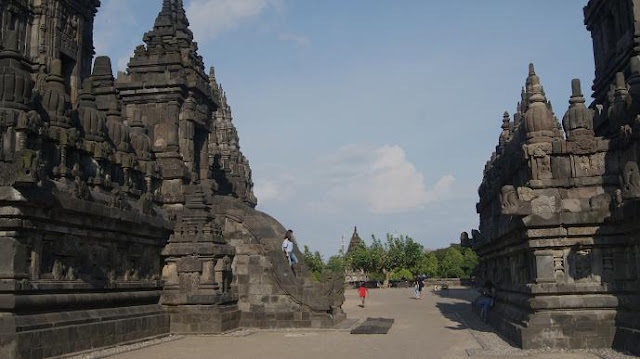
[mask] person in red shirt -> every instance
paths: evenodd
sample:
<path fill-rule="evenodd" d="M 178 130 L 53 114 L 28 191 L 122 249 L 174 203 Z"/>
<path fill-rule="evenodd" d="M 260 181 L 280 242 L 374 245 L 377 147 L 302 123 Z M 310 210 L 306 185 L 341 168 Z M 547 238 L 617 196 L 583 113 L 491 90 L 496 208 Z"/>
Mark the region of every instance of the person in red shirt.
<path fill-rule="evenodd" d="M 364 308 L 365 304 L 365 299 L 367 295 L 368 291 L 368 289 L 364 286 L 364 282 L 363 282 L 358 289 L 359 295 L 362 301 L 362 305 L 361 303 L 360 307 Z"/>

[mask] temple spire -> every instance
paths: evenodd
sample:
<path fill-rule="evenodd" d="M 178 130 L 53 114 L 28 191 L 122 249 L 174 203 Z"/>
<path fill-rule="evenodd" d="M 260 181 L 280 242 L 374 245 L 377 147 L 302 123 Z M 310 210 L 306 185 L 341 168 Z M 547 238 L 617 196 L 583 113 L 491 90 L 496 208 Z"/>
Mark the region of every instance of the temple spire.
<path fill-rule="evenodd" d="M 153 29 L 144 35 L 144 42 L 150 47 L 162 46 L 171 48 L 177 45 L 181 48 L 188 48 L 196 45 L 193 41 L 193 34 L 189 28 L 189 24 L 182 0 L 163 0 L 163 4 L 161 10 L 156 18 Z"/>
<path fill-rule="evenodd" d="M 216 111 L 222 108 L 221 93 L 221 88 L 216 78 L 215 70 L 214 66 L 211 66 L 209 70 L 209 82 L 211 90 L 211 95 L 212 99 L 216 105 Z"/>
<path fill-rule="evenodd" d="M 547 100 L 542 89 L 540 79 L 535 72 L 533 64 L 529 64 L 529 75 L 526 82 L 528 99 L 527 100 L 528 105 L 525 115 L 525 127 L 527 134 L 527 139 L 532 142 L 545 141 L 549 141 L 554 135 L 553 131 L 556 125 L 553 114 L 549 108 Z"/>
<path fill-rule="evenodd" d="M 359 236 L 357 232 L 357 228 L 358 227 L 354 226 L 354 233 L 353 233 L 348 246 L 347 253 L 349 253 L 358 245 L 362 242 L 362 240 Z"/>
<path fill-rule="evenodd" d="M 579 137 L 590 136 L 594 136 L 593 127 L 593 111 L 587 108 L 585 104 L 585 99 L 582 94 L 580 80 L 578 79 L 573 79 L 571 84 L 572 90 L 572 94 L 569 101 L 570 105 L 562 120 L 563 127 L 568 139 L 573 140 Z"/>

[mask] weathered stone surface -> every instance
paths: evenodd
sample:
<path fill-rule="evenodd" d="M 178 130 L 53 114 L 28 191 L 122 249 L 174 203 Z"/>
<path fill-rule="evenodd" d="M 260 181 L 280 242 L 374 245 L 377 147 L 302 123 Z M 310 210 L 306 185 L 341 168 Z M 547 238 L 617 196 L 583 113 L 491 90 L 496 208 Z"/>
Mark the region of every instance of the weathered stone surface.
<path fill-rule="evenodd" d="M 560 348 L 585 348 L 614 346 L 638 353 L 640 322 L 636 319 L 640 310 L 638 272 L 640 265 L 637 238 L 640 233 L 637 200 L 640 196 L 640 174 L 638 162 L 640 97 L 640 51 L 637 46 L 638 2 L 629 0 L 620 1 L 590 0 L 585 8 L 585 22 L 593 37 L 597 76 L 593 86 L 595 102 L 587 108 L 579 80 L 572 80 L 569 107 L 562 120 L 563 135 L 541 90 L 540 79 L 531 65 L 514 121 L 503 119 L 496 152 L 487 163 L 479 193 L 480 229 L 474 232 L 472 245 L 480 256 L 478 275 L 480 282 L 489 280 L 497 287 L 496 300 L 490 320 L 503 334 L 525 348 L 555 347 Z M 522 210 L 527 204 L 531 210 Z"/>
<path fill-rule="evenodd" d="M 146 33 L 130 60 L 127 72 L 114 78 L 109 57 L 96 57 L 92 73 L 94 17 L 100 4 L 99 0 L 0 0 L 1 19 L 0 24 L 0 171 L 0 357 L 14 358 L 51 356 L 169 333 L 218 333 L 241 325 L 267 327 L 329 326 L 344 318 L 342 288 L 333 279 L 314 284 L 304 265 L 291 273 L 279 248 L 284 228 L 272 218 L 257 211 L 250 166 L 241 150 L 226 95 L 212 72 L 206 74 L 186 18 L 183 0 L 164 0 L 152 30 Z M 252 306 L 269 297 L 263 308 L 273 316 L 255 319 Z"/>

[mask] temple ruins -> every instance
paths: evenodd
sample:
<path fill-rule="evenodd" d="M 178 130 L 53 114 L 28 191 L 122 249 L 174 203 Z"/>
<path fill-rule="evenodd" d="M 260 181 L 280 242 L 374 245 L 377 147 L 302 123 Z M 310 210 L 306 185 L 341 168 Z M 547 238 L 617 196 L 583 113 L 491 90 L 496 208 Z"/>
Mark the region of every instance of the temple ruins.
<path fill-rule="evenodd" d="M 315 282 L 302 264 L 292 273 L 280 248 L 285 228 L 273 218 L 257 210 L 249 161 L 241 152 L 226 93 L 216 79 L 212 66 L 208 74 L 189 27 L 182 0 L 158 0 L 159 15 L 128 63 L 127 71 L 115 78 L 109 57 L 94 57 L 93 26 L 100 0 L 5 0 L 0 2 L 0 358 L 36 358 L 59 355 L 172 333 L 218 333 L 236 328 L 332 327 L 343 319 L 343 277 Z"/>
<path fill-rule="evenodd" d="M 532 64 L 514 115 L 503 113 L 498 145 L 485 167 L 477 208 L 480 218 L 480 229 L 472 232 L 471 242 L 480 257 L 477 283 L 491 281 L 497 289 L 495 304 L 488 319 L 501 333 L 524 348 L 584 348 L 613 347 L 640 353 L 640 242 L 635 241 L 640 232 L 640 59 L 640 0 L 590 0 L 584 9 L 585 23 L 593 39 L 595 66 L 592 103 L 588 104 L 579 80 L 572 80 L 568 108 L 561 121 L 555 115 L 545 96 L 541 78 Z"/>

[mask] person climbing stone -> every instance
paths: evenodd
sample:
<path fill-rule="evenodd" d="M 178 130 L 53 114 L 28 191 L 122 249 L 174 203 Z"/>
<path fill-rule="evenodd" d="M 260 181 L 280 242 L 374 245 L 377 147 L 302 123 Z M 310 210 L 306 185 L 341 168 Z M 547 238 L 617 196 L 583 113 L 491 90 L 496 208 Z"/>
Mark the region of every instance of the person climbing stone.
<path fill-rule="evenodd" d="M 293 232 L 290 228 L 285 234 L 282 245 L 282 249 L 286 256 L 289 262 L 289 265 L 293 271 L 294 270 L 294 266 L 298 261 L 293 251 L 294 247 L 293 240 L 292 242 L 293 236 Z"/>

